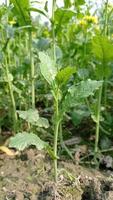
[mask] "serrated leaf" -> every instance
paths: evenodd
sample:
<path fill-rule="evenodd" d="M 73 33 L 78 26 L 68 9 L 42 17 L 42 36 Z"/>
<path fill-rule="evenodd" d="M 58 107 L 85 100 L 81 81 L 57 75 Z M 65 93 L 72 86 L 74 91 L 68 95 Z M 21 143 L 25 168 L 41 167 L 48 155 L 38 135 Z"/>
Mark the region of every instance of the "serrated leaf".
<path fill-rule="evenodd" d="M 113 58 L 113 45 L 106 36 L 96 36 L 93 38 L 92 45 L 92 51 L 95 56 L 99 61 L 104 62 L 108 62 L 112 60 Z"/>
<path fill-rule="evenodd" d="M 71 67 L 67 67 L 63 69 L 62 69 L 57 73 L 56 77 L 56 81 L 57 81 L 60 86 L 61 84 L 61 86 L 66 84 L 70 78 L 76 71 L 76 69 Z"/>
<path fill-rule="evenodd" d="M 23 119 L 32 124 L 36 123 L 39 119 L 39 117 L 38 110 L 37 110 L 30 109 L 26 111 L 17 111 L 19 115 L 19 117 Z"/>
<path fill-rule="evenodd" d="M 63 110 L 62 112 L 65 112 L 71 107 L 78 105 L 78 103 L 89 96 L 94 95 L 94 92 L 99 89 L 102 85 L 102 81 L 91 80 L 89 79 L 90 80 L 82 81 L 76 86 L 73 86 L 69 88 L 67 95 L 66 95 L 62 106 Z"/>
<path fill-rule="evenodd" d="M 102 81 L 91 80 L 89 79 L 85 81 L 82 81 L 76 86 L 73 85 L 73 86 L 68 89 L 70 90 L 68 90 L 72 97 L 76 98 L 78 100 L 83 98 L 87 98 L 88 96 L 93 95 L 95 90 L 100 89 L 98 88 L 102 85 Z"/>
<path fill-rule="evenodd" d="M 49 84 L 53 84 L 52 83 L 54 80 L 57 73 L 57 69 L 56 69 L 54 61 L 52 60 L 48 54 L 43 52 L 39 52 L 39 57 L 41 64 L 40 62 L 40 67 L 41 73 L 47 81 Z"/>
<path fill-rule="evenodd" d="M 41 117 L 37 120 L 36 124 L 38 127 L 42 127 L 47 128 L 49 127 L 49 123 L 47 119 L 42 117 Z"/>
<path fill-rule="evenodd" d="M 22 151 L 26 148 L 32 145 L 33 145 L 39 150 L 41 150 L 47 147 L 48 144 L 40 139 L 38 136 L 32 133 L 23 132 L 21 133 L 16 134 L 14 137 L 11 137 L 9 145 L 9 147 L 17 149 L 20 151 Z"/>

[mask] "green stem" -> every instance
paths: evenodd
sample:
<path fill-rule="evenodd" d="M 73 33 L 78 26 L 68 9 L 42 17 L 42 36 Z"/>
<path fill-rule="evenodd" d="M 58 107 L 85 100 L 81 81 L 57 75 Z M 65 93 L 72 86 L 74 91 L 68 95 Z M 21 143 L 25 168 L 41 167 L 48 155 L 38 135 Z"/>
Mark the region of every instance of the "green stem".
<path fill-rule="evenodd" d="M 96 134 L 95 143 L 95 147 L 94 154 L 95 154 L 94 156 L 96 162 L 96 159 L 98 151 L 99 135 L 100 123 L 100 119 L 101 107 L 102 93 L 103 87 L 103 83 L 99 90 L 98 99 L 97 111 L 97 115 L 96 130 Z M 105 18 L 104 31 L 104 35 L 106 36 L 108 32 L 108 12 L 107 14 L 108 6 L 108 0 L 106 0 L 105 14 Z M 104 102 L 106 105 L 106 98 L 107 84 L 106 86 L 107 81 L 105 82 L 104 95 Z M 105 64 L 104 59 L 103 61 L 103 67 Z M 103 76 L 102 79 L 104 78 Z"/>
<path fill-rule="evenodd" d="M 95 145 L 94 154 L 95 152 L 95 161 L 96 159 L 96 158 L 98 151 L 99 135 L 100 122 L 100 118 L 101 106 L 102 92 L 103 86 L 101 86 L 99 90 L 98 99 L 97 112 L 97 117 L 96 128 L 96 132 Z"/>
<path fill-rule="evenodd" d="M 56 183 L 57 181 L 57 144 L 58 140 L 59 126 L 60 122 L 58 118 L 59 118 L 59 92 L 57 87 L 57 91 L 54 87 L 55 91 L 56 90 L 55 94 L 54 103 L 55 107 L 54 111 L 55 119 L 54 126 L 55 124 L 54 131 L 54 154 L 55 158 L 54 161 L 54 177 Z M 56 0 L 52 0 L 52 30 L 53 46 L 53 55 L 54 65 L 56 65 L 56 53 L 55 48 L 56 50 L 55 35 L 55 15 L 54 15 L 56 4 Z"/>
<path fill-rule="evenodd" d="M 34 65 L 34 61 L 32 47 L 32 32 L 30 29 L 29 36 L 29 42 L 30 54 L 30 58 L 31 72 L 31 90 L 32 96 L 31 94 L 32 98 L 32 109 L 35 109 L 35 81 L 34 77 L 35 73 L 35 71 L 34 67 L 35 69 Z"/>
<path fill-rule="evenodd" d="M 106 0 L 105 13 L 105 17 L 104 30 L 104 35 L 107 36 L 108 34 L 108 2 L 110 1 Z M 107 78 L 105 78 L 104 85 L 104 105 L 106 108 L 107 100 Z"/>
<path fill-rule="evenodd" d="M 105 78 L 104 83 L 104 99 L 102 100 L 104 100 L 103 104 L 104 102 L 104 107 L 106 107 L 107 103 L 107 86 L 108 86 L 107 82 L 107 78 Z"/>
<path fill-rule="evenodd" d="M 104 31 L 104 33 L 105 37 L 108 33 L 108 0 L 106 0 L 106 1 L 105 5 L 106 3 L 105 10 L 105 18 Z"/>
<path fill-rule="evenodd" d="M 57 148 L 58 136 L 59 130 L 60 120 L 58 119 L 59 117 L 59 110 L 58 95 L 58 90 L 57 92 L 55 102 L 55 122 L 54 137 L 54 157 L 55 155 L 54 163 L 54 174 L 55 182 L 57 182 Z"/>
<path fill-rule="evenodd" d="M 52 31 L 53 45 L 53 57 L 55 65 L 56 63 L 56 49 L 55 51 L 56 47 L 55 36 L 55 15 L 54 15 L 56 4 L 56 0 L 53 0 L 52 3 Z"/>
<path fill-rule="evenodd" d="M 14 129 L 15 130 L 17 122 L 17 116 L 16 109 L 16 105 L 13 92 L 12 83 L 9 78 L 9 73 L 10 75 L 8 67 L 7 58 L 5 58 L 5 62 L 6 76 L 8 84 L 10 97 L 11 99 L 12 106 L 13 112 L 13 121 L 14 125 L 13 123 Z"/>

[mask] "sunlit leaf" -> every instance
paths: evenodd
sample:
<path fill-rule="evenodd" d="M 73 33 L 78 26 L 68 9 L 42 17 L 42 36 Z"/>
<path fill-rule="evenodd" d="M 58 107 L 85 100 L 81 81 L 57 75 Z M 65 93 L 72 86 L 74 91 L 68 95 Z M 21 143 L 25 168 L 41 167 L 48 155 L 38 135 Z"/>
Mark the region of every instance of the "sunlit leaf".
<path fill-rule="evenodd" d="M 76 72 L 76 68 L 69 67 L 65 67 L 67 68 L 62 69 L 57 73 L 56 77 L 56 81 L 57 81 L 59 85 L 65 85 L 73 74 Z"/>
<path fill-rule="evenodd" d="M 34 146 L 39 150 L 41 150 L 47 147 L 48 144 L 40 139 L 38 136 L 32 133 L 23 132 L 21 133 L 16 134 L 14 137 L 11 137 L 9 145 L 9 147 L 17 149 L 20 151 L 22 151 L 26 148 L 32 145 Z"/>
<path fill-rule="evenodd" d="M 47 119 L 42 117 L 41 117 L 37 120 L 36 124 L 38 127 L 42 127 L 47 128 L 49 127 L 49 123 Z"/>
<path fill-rule="evenodd" d="M 113 45 L 106 36 L 96 36 L 93 38 L 92 45 L 92 51 L 96 58 L 104 64 L 105 62 L 109 62 L 109 61 L 113 60 Z"/>
<path fill-rule="evenodd" d="M 55 22 L 56 24 L 60 23 L 61 24 L 65 24 L 74 16 L 76 16 L 76 12 L 72 10 L 69 9 L 59 8 L 55 11 Z"/>
<path fill-rule="evenodd" d="M 30 109 L 26 111 L 17 111 L 19 115 L 19 117 L 23 119 L 32 124 L 36 123 L 39 119 L 39 117 L 38 110 L 37 110 Z"/>
<path fill-rule="evenodd" d="M 57 69 L 56 69 L 54 61 L 52 60 L 48 54 L 43 52 L 39 52 L 40 66 L 41 74 L 42 74 L 49 84 L 53 84 L 52 83 L 55 79 L 55 77 L 57 73 Z"/>

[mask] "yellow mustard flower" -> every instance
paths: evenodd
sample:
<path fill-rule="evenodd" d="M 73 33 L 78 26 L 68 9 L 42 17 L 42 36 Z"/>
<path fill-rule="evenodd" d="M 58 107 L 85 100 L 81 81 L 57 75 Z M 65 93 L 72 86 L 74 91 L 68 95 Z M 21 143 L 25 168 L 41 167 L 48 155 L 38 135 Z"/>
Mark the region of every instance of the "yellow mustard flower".
<path fill-rule="evenodd" d="M 83 26 L 84 28 L 87 24 L 85 20 L 84 20 L 80 20 L 79 25 Z"/>
<path fill-rule="evenodd" d="M 92 23 L 97 24 L 98 22 L 98 17 L 96 16 L 92 16 L 88 15 L 90 16 L 86 15 L 88 16 L 84 16 L 83 20 L 87 21 L 88 23 Z"/>
<path fill-rule="evenodd" d="M 16 21 L 15 20 L 11 20 L 8 22 L 11 26 L 12 25 L 16 24 Z"/>

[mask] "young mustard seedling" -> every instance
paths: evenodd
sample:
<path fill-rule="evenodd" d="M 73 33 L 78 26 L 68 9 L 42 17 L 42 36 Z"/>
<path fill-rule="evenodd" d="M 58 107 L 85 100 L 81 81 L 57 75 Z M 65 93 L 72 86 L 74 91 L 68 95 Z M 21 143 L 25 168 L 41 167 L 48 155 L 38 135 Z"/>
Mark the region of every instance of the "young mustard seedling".
<path fill-rule="evenodd" d="M 50 87 L 51 91 L 53 95 L 54 101 L 54 144 L 53 148 L 54 154 L 54 169 L 55 181 L 57 181 L 57 158 L 58 160 L 57 151 L 57 143 L 59 135 L 60 127 L 60 123 L 62 122 L 64 114 L 68 111 L 70 107 L 75 107 L 78 102 L 79 102 L 91 95 L 93 95 L 95 90 L 99 89 L 100 86 L 101 88 L 102 83 L 101 81 L 97 81 L 93 80 L 82 81 L 78 84 L 76 85 L 72 85 L 69 89 L 66 87 L 68 82 L 70 78 L 76 71 L 77 70 L 71 67 L 67 67 L 58 71 L 54 62 L 47 53 L 43 52 L 39 52 L 40 66 L 41 73 L 44 77 L 48 83 Z"/>

